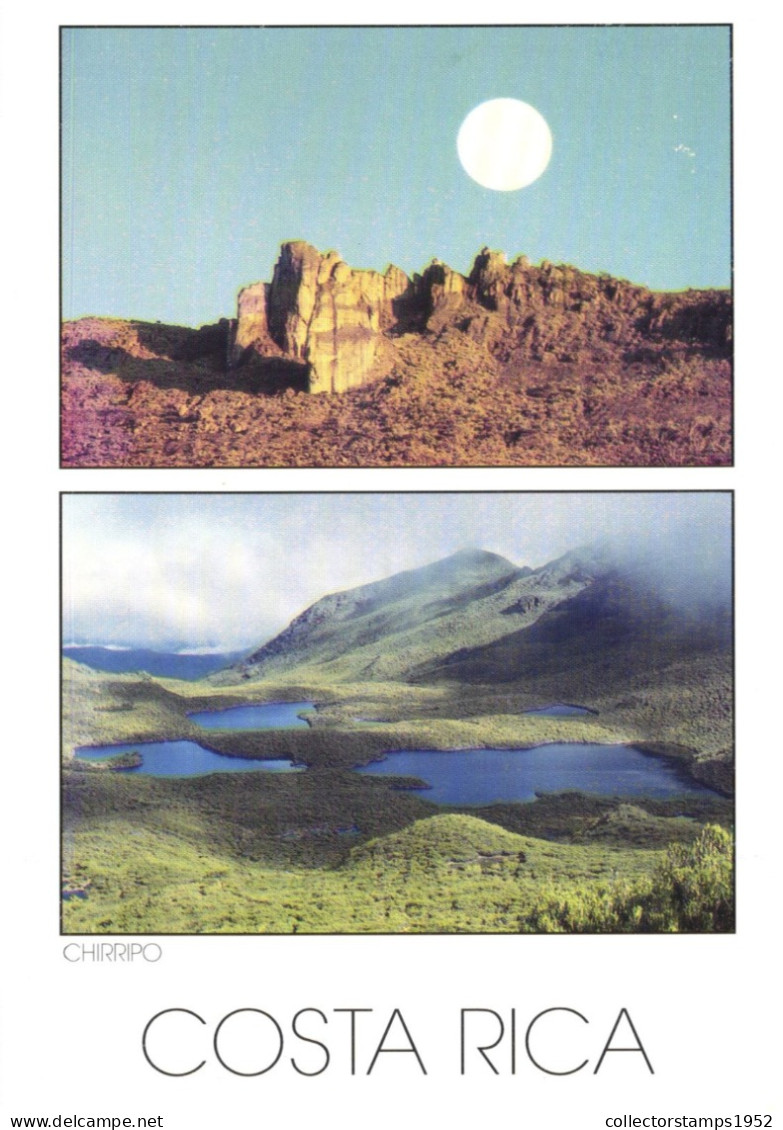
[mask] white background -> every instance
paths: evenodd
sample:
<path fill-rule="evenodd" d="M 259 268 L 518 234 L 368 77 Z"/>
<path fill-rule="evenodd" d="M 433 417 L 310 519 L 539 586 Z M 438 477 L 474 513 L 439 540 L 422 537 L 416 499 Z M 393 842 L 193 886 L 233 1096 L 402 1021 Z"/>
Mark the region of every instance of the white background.
<path fill-rule="evenodd" d="M 762 4 L 659 3 L 634 18 L 654 22 L 734 22 L 735 63 L 736 468 L 722 470 L 67 472 L 58 470 L 58 24 L 159 23 L 368 22 L 368 5 L 266 7 L 262 4 L 51 4 L 47 10 L 17 3 L 3 14 L 0 65 L 2 132 L 2 449 L 6 515 L 1 562 L 5 645 L 0 956 L 0 1126 L 12 1115 L 162 1115 L 165 1130 L 258 1126 L 439 1125 L 468 1128 L 491 1121 L 542 1128 L 603 1127 L 608 1116 L 776 1114 L 777 956 L 779 743 L 774 725 L 779 698 L 780 426 L 780 19 Z M 162 938 L 163 958 L 153 965 L 70 964 L 59 933 L 58 496 L 62 490 L 341 490 L 354 489 L 735 489 L 736 495 L 738 778 L 738 933 L 725 937 L 531 938 Z M 243 1006 L 264 1009 L 287 1028 L 297 1009 L 316 1006 L 327 1014 L 331 1067 L 316 1079 L 298 1076 L 288 1061 L 303 1048 L 288 1040 L 279 1065 L 259 1078 L 239 1078 L 225 1072 L 209 1053 L 209 1035 L 221 1016 Z M 203 1071 L 179 1080 L 154 1073 L 141 1054 L 141 1030 L 154 1013 L 169 1007 L 189 1008 L 204 1016 Z M 459 1075 L 459 1011 L 461 1007 L 517 1010 L 517 1076 L 495 1075 L 473 1055 L 466 1076 Z M 591 1063 L 575 1076 L 556 1078 L 537 1071 L 524 1056 L 524 1028 L 540 1010 L 557 1006 L 578 1009 L 591 1023 L 562 1029 L 579 1035 L 574 1055 Z M 584 7 L 554 2 L 541 12 L 505 4 L 484 12 L 454 6 L 448 22 L 585 22 Z M 628 1008 L 656 1072 L 651 1077 L 639 1055 L 610 1055 L 597 1077 L 591 1072 L 621 1006 Z M 401 1009 L 429 1073 L 422 1077 L 412 1055 L 382 1056 L 370 1077 L 366 1068 L 393 1007 Z M 347 1020 L 332 1009 L 373 1008 L 358 1018 L 357 1075 L 349 1075 Z M 599 3 L 589 6 L 589 22 L 627 22 L 628 5 Z M 380 18 L 404 24 L 432 15 L 419 5 L 399 3 Z"/>

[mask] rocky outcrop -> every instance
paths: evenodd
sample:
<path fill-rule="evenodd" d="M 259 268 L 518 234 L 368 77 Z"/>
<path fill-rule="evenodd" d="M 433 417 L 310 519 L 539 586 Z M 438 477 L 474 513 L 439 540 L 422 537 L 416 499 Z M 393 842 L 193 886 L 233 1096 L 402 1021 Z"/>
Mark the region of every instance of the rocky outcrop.
<path fill-rule="evenodd" d="M 264 355 L 277 351 L 277 347 L 269 331 L 268 316 L 270 285 L 261 281 L 241 290 L 238 297 L 237 310 L 237 318 L 233 345 L 232 360 L 236 361 L 249 349 Z"/>
<path fill-rule="evenodd" d="M 695 344 L 719 356 L 728 356 L 731 339 L 731 297 L 728 292 L 712 291 L 659 294 L 629 282 L 545 262 L 533 267 L 524 255 L 507 264 L 504 253 L 483 247 L 466 277 L 436 259 L 413 279 L 392 265 L 384 273 L 350 268 L 335 251 L 323 253 L 302 240 L 284 243 L 270 283 L 255 283 L 240 292 L 231 355 L 235 365 L 250 353 L 287 358 L 306 365 L 309 392 L 343 392 L 383 375 L 394 355 L 388 331 L 414 331 L 436 336 L 454 327 L 478 342 L 502 365 L 512 356 L 546 364 L 617 360 L 627 363 L 643 360 L 650 342 L 676 341 L 686 346 Z"/>
<path fill-rule="evenodd" d="M 308 385 L 310 392 L 341 392 L 364 383 L 373 366 L 383 332 L 396 322 L 395 303 L 411 286 L 406 273 L 391 265 L 385 273 L 350 268 L 334 250 L 323 254 L 304 241 L 283 243 L 271 284 L 257 283 L 240 292 L 234 351 L 235 361 L 249 348 L 265 355 L 268 345 L 286 356 L 308 364 Z"/>
<path fill-rule="evenodd" d="M 462 328 L 483 340 L 489 350 L 501 360 L 513 353 L 543 363 L 618 360 L 631 363 L 645 346 L 676 340 L 685 346 L 696 345 L 715 356 L 729 356 L 732 318 L 731 294 L 727 291 L 688 291 L 676 293 L 656 293 L 644 287 L 603 274 L 593 275 L 568 265 L 546 262 L 532 267 L 524 255 L 507 264 L 502 254 L 485 248 L 477 256 L 468 280 L 468 296 L 474 305 L 493 313 L 491 318 L 473 313 Z"/>
<path fill-rule="evenodd" d="M 393 303 L 408 289 L 409 281 L 406 274 L 391 266 L 384 275 L 373 271 L 353 270 L 333 252 L 322 259 L 316 278 L 310 319 L 307 325 L 301 355 L 310 365 L 310 392 L 340 392 L 364 383 L 373 368 L 382 334 L 394 321 Z"/>
<path fill-rule="evenodd" d="M 414 301 L 410 305 L 413 309 L 408 312 L 417 313 L 427 329 L 437 332 L 449 324 L 463 307 L 470 293 L 469 281 L 466 277 L 455 271 L 439 260 L 433 259 L 421 276 L 416 276 L 413 291 Z"/>

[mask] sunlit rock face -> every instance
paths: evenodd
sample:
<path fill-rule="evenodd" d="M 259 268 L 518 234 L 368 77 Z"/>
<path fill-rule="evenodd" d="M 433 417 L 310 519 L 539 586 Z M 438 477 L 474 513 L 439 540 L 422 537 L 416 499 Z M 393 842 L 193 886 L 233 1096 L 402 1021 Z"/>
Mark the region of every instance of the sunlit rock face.
<path fill-rule="evenodd" d="M 375 361 L 381 334 L 393 321 L 392 302 L 408 287 L 408 278 L 394 267 L 384 275 L 373 271 L 353 270 L 334 254 L 323 257 L 318 275 L 312 315 L 308 328 L 303 356 L 310 364 L 310 392 L 340 392 L 364 383 Z"/>
<path fill-rule="evenodd" d="M 309 365 L 308 387 L 311 392 L 341 392 L 364 383 L 374 364 L 381 333 L 395 322 L 393 304 L 410 286 L 409 280 L 402 270 L 390 266 L 386 273 L 351 269 L 334 250 L 323 254 L 304 241 L 283 243 L 271 284 L 262 290 L 263 283 L 247 288 L 240 296 L 236 340 L 239 347 L 262 345 L 265 331 L 285 355 Z"/>
<path fill-rule="evenodd" d="M 271 284 L 256 283 L 240 291 L 232 354 L 235 365 L 249 349 L 263 356 L 283 356 L 307 365 L 307 387 L 311 393 L 340 393 L 383 375 L 385 362 L 395 351 L 388 330 L 422 333 L 432 339 L 454 327 L 478 343 L 503 364 L 513 357 L 551 365 L 593 359 L 597 349 L 631 359 L 645 346 L 647 337 L 676 339 L 726 352 L 731 332 L 731 303 L 729 294 L 690 292 L 675 295 L 657 294 L 632 283 L 545 262 L 533 267 L 523 255 L 508 263 L 503 253 L 483 247 L 466 277 L 436 259 L 412 279 L 393 265 L 384 273 L 350 268 L 335 250 L 322 253 L 303 240 L 283 243 Z"/>

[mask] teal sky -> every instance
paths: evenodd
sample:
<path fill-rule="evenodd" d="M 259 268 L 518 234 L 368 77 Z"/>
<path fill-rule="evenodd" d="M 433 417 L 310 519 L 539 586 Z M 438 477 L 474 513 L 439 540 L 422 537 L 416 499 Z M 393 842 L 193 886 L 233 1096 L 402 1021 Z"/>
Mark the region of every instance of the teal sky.
<path fill-rule="evenodd" d="M 196 325 L 233 315 L 239 287 L 270 276 L 282 240 L 299 239 L 339 251 L 352 266 L 381 269 L 392 261 L 411 274 L 436 257 L 465 273 L 481 246 L 610 273 L 660 290 L 730 285 L 730 41 L 728 27 L 576 27 L 572 28 L 75 28 L 62 31 L 63 311 L 65 318 L 99 314 Z M 480 101 L 512 97 L 533 104 L 549 123 L 554 143 L 552 162 L 537 182 L 517 192 L 495 192 L 470 180 L 456 157 L 456 134 L 465 115 Z"/>

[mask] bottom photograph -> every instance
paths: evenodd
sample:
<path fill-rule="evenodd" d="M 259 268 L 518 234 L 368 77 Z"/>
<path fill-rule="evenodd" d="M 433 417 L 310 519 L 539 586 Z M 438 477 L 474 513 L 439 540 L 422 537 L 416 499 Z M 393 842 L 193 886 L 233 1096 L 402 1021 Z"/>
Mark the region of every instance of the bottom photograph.
<path fill-rule="evenodd" d="M 734 931 L 733 493 L 630 492 L 343 493 L 66 493 L 61 496 L 62 579 L 61 926 L 62 934 L 295 934 L 706 933 Z"/>

